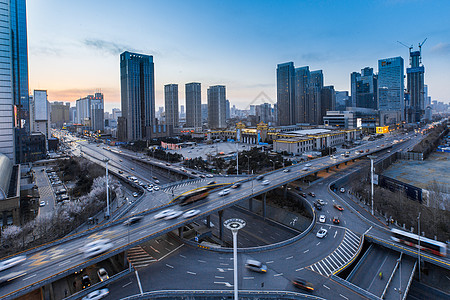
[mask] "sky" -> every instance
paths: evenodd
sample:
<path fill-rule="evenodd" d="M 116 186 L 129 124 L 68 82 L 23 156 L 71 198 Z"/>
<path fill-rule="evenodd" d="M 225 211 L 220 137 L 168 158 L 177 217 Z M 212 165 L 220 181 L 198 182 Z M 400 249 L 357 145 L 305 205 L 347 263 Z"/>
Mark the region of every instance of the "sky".
<path fill-rule="evenodd" d="M 311 70 L 323 69 L 325 85 L 333 85 L 337 91 L 350 90 L 350 73 L 368 66 L 377 71 L 377 61 L 384 58 L 402 56 L 408 65 L 408 48 L 400 45 L 397 40 L 418 49 L 418 44 L 427 39 L 421 50 L 425 69 L 425 83 L 433 100 L 449 102 L 450 64 L 450 1 L 410 0 L 346 1 L 218 1 L 82 0 L 72 1 L 50 0 L 28 0 L 27 4 L 29 63 L 29 89 L 47 89 L 49 101 L 68 101 L 74 103 L 76 99 L 100 91 L 105 95 L 105 112 L 120 106 L 120 81 L 119 54 L 126 50 L 154 56 L 155 69 L 156 107 L 164 106 L 163 86 L 173 82 L 179 84 L 179 104 L 184 105 L 185 97 L 184 84 L 199 81 L 202 85 L 202 104 L 207 102 L 206 94 L 208 85 L 226 85 L 227 99 L 238 108 L 247 109 L 251 104 L 276 103 L 276 68 L 279 63 L 293 61 L 296 67 L 309 66 Z"/>

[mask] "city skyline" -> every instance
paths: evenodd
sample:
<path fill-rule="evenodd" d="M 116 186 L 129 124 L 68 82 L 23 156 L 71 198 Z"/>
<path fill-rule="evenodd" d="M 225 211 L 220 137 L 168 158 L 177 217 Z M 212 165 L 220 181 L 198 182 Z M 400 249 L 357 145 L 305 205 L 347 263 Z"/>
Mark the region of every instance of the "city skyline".
<path fill-rule="evenodd" d="M 445 15 L 450 3 L 438 0 L 431 6 L 422 1 L 386 1 L 356 5 L 352 1 L 342 2 L 305 3 L 287 2 L 282 5 L 275 5 L 268 2 L 248 3 L 230 2 L 225 4 L 204 2 L 186 3 L 153 3 L 137 2 L 142 9 L 122 12 L 118 1 L 91 3 L 87 1 L 66 4 L 48 0 L 28 2 L 29 59 L 30 89 L 47 89 L 50 101 L 73 101 L 87 94 L 91 94 L 100 89 L 105 95 L 105 110 L 120 106 L 120 74 L 118 66 L 119 54 L 124 51 L 131 51 L 154 56 L 155 68 L 156 107 L 164 103 L 164 84 L 177 83 L 180 87 L 180 104 L 184 103 L 184 84 L 190 82 L 200 82 L 203 86 L 226 85 L 230 102 L 240 108 L 247 108 L 260 92 L 264 92 L 275 104 L 276 100 L 276 64 L 292 61 L 297 65 L 308 65 L 313 69 L 324 70 L 325 85 L 334 85 L 337 91 L 350 90 L 350 73 L 371 66 L 376 73 L 378 59 L 400 56 L 408 60 L 408 49 L 399 44 L 397 40 L 417 48 L 419 42 L 429 38 L 422 49 L 423 62 L 426 67 L 425 80 L 433 100 L 450 102 L 445 87 L 450 78 L 447 70 L 450 66 L 450 23 Z M 173 19 L 165 20 L 164 12 L 175 4 L 177 8 Z M 421 23 L 412 31 L 408 21 Z M 202 92 L 202 103 L 206 103 L 206 88 Z M 434 20 L 440 20 L 440 27 L 434 26 Z M 188 18 L 190 26 L 183 26 Z M 302 11 L 302 19 L 296 16 Z M 362 14 L 366 18 L 360 22 Z"/>

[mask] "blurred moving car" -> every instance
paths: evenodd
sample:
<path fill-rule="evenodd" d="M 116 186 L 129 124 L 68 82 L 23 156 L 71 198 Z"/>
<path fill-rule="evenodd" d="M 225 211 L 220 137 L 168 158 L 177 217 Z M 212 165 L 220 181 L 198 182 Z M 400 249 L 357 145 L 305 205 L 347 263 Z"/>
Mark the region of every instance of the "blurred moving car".
<path fill-rule="evenodd" d="M 163 218 L 172 213 L 173 211 L 174 213 L 174 209 L 168 209 L 164 210 L 154 216 L 154 219 L 158 219 Z"/>
<path fill-rule="evenodd" d="M 85 258 L 89 258 L 100 254 L 107 251 L 113 247 L 113 245 L 110 241 L 109 239 L 99 239 L 101 240 L 94 241 L 87 244 L 81 249 L 84 253 Z"/>
<path fill-rule="evenodd" d="M 255 272 L 266 273 L 267 271 L 267 266 L 264 264 L 256 260 L 248 259 L 245 264 L 245 267 L 250 270 Z"/>
<path fill-rule="evenodd" d="M 130 218 L 123 222 L 124 225 L 131 225 L 136 223 L 140 221 L 143 217 L 141 216 L 134 216 Z"/>
<path fill-rule="evenodd" d="M 327 230 L 323 228 L 322 228 L 317 232 L 316 237 L 320 238 L 324 238 L 326 235 L 327 234 Z"/>
<path fill-rule="evenodd" d="M 17 272 L 4 272 L 7 274 L 3 275 L 0 275 L 0 285 L 6 284 L 6 283 L 14 280 L 25 275 L 26 273 L 27 272 L 19 271 Z"/>
<path fill-rule="evenodd" d="M 170 213 L 164 217 L 165 220 L 169 220 L 174 219 L 180 216 L 180 214 L 181 216 L 183 212 L 181 211 L 174 211 Z"/>
<path fill-rule="evenodd" d="M 284 169 L 283 172 L 286 173 L 290 172 L 290 169 Z"/>
<path fill-rule="evenodd" d="M 311 167 L 311 163 L 308 163 L 304 165 L 307 167 Z"/>
<path fill-rule="evenodd" d="M 256 177 L 257 178 L 255 179 L 259 181 L 264 179 L 264 175 L 260 175 Z"/>
<path fill-rule="evenodd" d="M 260 184 L 264 185 L 266 185 L 270 184 L 270 181 L 269 180 L 265 180 Z"/>
<path fill-rule="evenodd" d="M 234 189 L 235 189 L 240 187 L 241 185 L 241 183 L 237 182 L 230 187 Z"/>
<path fill-rule="evenodd" d="M 345 209 L 343 207 L 337 204 L 333 204 L 333 207 L 339 210 L 339 211 L 343 211 Z"/>
<path fill-rule="evenodd" d="M 313 285 L 305 280 L 300 278 L 297 278 L 292 281 L 292 282 L 295 287 L 311 292 L 315 290 L 314 289 Z"/>
<path fill-rule="evenodd" d="M 26 256 L 22 255 L 23 256 L 17 256 L 0 262 L 0 271 L 2 271 L 11 268 L 16 265 L 17 265 L 26 260 Z"/>
<path fill-rule="evenodd" d="M 104 289 L 97 290 L 90 293 L 86 296 L 81 299 L 83 300 L 96 300 L 101 299 L 103 298 L 109 294 L 109 290 L 108 288 L 104 288 Z"/>
<path fill-rule="evenodd" d="M 185 214 L 184 212 L 182 217 L 185 218 L 189 218 L 194 216 L 200 213 L 201 211 L 197 209 L 193 209 L 193 210 L 186 211 Z"/>
<path fill-rule="evenodd" d="M 108 273 L 107 272 L 104 268 L 100 268 L 97 272 L 97 274 L 99 278 L 100 281 L 103 281 L 109 279 Z"/>
<path fill-rule="evenodd" d="M 230 193 L 230 189 L 225 189 L 221 191 L 217 194 L 220 196 L 224 196 Z"/>

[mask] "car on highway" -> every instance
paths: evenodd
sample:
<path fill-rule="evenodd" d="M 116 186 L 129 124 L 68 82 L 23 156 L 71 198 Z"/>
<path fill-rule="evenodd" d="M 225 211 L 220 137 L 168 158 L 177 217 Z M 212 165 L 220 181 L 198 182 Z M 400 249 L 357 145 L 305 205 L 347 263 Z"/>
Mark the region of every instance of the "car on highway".
<path fill-rule="evenodd" d="M 315 193 L 314 192 L 310 192 L 307 194 L 313 197 L 315 197 Z"/>
<path fill-rule="evenodd" d="M 137 223 L 142 220 L 143 216 L 134 216 L 132 217 L 131 217 L 125 221 L 124 220 L 123 225 L 131 225 Z"/>
<path fill-rule="evenodd" d="M 332 159 L 336 159 L 339 158 L 335 155 L 331 155 L 330 158 Z"/>
<path fill-rule="evenodd" d="M 320 199 L 316 199 L 316 202 L 321 205 L 324 206 L 325 204 L 325 202 L 324 201 Z"/>
<path fill-rule="evenodd" d="M 154 186 L 153 188 L 156 192 L 157 191 L 160 189 L 158 186 Z"/>
<path fill-rule="evenodd" d="M 105 297 L 109 294 L 109 289 L 107 288 L 103 288 L 105 289 L 100 289 L 92 292 L 88 294 L 88 295 L 82 298 L 82 300 L 97 300 L 101 299 Z"/>
<path fill-rule="evenodd" d="M 308 167 L 304 167 L 303 169 L 302 167 L 302 171 L 308 171 L 310 169 Z"/>
<path fill-rule="evenodd" d="M 241 185 L 241 183 L 237 182 L 230 187 L 234 189 L 235 189 L 240 187 Z"/>
<path fill-rule="evenodd" d="M 211 174 L 207 174 L 206 177 L 211 178 L 213 178 L 213 175 Z"/>
<path fill-rule="evenodd" d="M 306 193 L 302 192 L 298 193 L 303 197 L 306 197 L 307 196 Z"/>
<path fill-rule="evenodd" d="M 118 171 L 119 174 L 123 174 L 124 172 L 121 170 Z"/>
<path fill-rule="evenodd" d="M 225 189 L 221 191 L 217 194 L 220 196 L 224 196 L 230 193 L 230 189 Z"/>
<path fill-rule="evenodd" d="M 109 276 L 107 272 L 104 268 L 100 268 L 97 272 L 98 277 L 100 281 L 104 281 L 110 278 L 109 277 Z"/>
<path fill-rule="evenodd" d="M 325 215 L 320 215 L 319 220 L 320 223 L 325 223 L 326 222 L 326 218 Z"/>
<path fill-rule="evenodd" d="M 189 218 L 194 216 L 200 213 L 201 211 L 197 209 L 193 209 L 188 211 L 184 212 L 182 216 L 184 218 Z"/>
<path fill-rule="evenodd" d="M 283 172 L 286 173 L 290 172 L 290 169 L 284 169 Z"/>
<path fill-rule="evenodd" d="M 184 213 L 181 211 L 172 211 L 171 213 L 167 214 L 164 218 L 165 220 L 169 220 L 174 219 L 178 217 Z"/>
<path fill-rule="evenodd" d="M 264 179 L 264 175 L 260 175 L 256 177 L 257 178 L 255 179 L 259 181 Z"/>
<path fill-rule="evenodd" d="M 207 183 L 207 185 L 211 185 L 216 184 L 216 181 L 211 181 Z"/>
<path fill-rule="evenodd" d="M 13 267 L 17 265 L 26 260 L 26 256 L 22 255 L 21 256 L 17 256 L 0 262 L 0 271 L 2 271 Z"/>
<path fill-rule="evenodd" d="M 146 191 L 147 190 L 149 192 L 153 192 L 153 188 L 151 187 L 147 187 Z"/>
<path fill-rule="evenodd" d="M 131 194 L 135 197 L 138 197 L 138 193 L 137 192 L 133 192 L 133 194 Z"/>
<path fill-rule="evenodd" d="M 91 285 L 91 281 L 88 275 L 84 275 L 82 278 L 82 288 L 84 289 L 90 286 Z"/>
<path fill-rule="evenodd" d="M 153 217 L 154 219 L 158 219 L 166 217 L 166 216 L 175 211 L 174 209 L 168 209 L 164 210 L 160 212 Z"/>
<path fill-rule="evenodd" d="M 135 170 L 132 166 L 131 169 L 131 170 Z"/>
<path fill-rule="evenodd" d="M 314 207 L 318 210 L 322 210 L 322 206 L 316 202 L 314 202 Z"/>
<path fill-rule="evenodd" d="M 340 220 L 338 216 L 335 216 L 333 219 L 333 223 L 338 225 L 339 223 L 340 225 Z"/>
<path fill-rule="evenodd" d="M 153 181 L 157 184 L 160 184 L 160 181 L 157 179 Z"/>
<path fill-rule="evenodd" d="M 267 271 L 267 266 L 261 262 L 256 260 L 251 259 L 247 259 L 245 265 L 246 268 L 252 271 L 262 273 L 266 273 Z"/>
<path fill-rule="evenodd" d="M 40 202 L 39 206 L 42 207 L 46 205 L 45 201 L 40 201 Z"/>
<path fill-rule="evenodd" d="M 295 278 L 297 279 L 292 280 L 292 284 L 296 287 L 310 292 L 314 291 L 314 287 L 313 287 L 312 283 L 306 281 L 306 280 L 299 278 Z"/>
<path fill-rule="evenodd" d="M 311 167 L 313 165 L 311 163 L 307 163 L 306 165 L 305 163 L 305 167 Z"/>
<path fill-rule="evenodd" d="M 326 235 L 327 234 L 327 230 L 323 228 L 322 228 L 317 232 L 316 237 L 320 238 L 324 238 Z"/>
<path fill-rule="evenodd" d="M 269 180 L 265 180 L 260 184 L 264 185 L 266 185 L 270 184 L 270 181 Z"/>
<path fill-rule="evenodd" d="M 113 246 L 109 239 L 99 239 L 101 240 L 94 241 L 87 244 L 83 247 L 82 248 L 83 253 L 84 251 L 84 256 L 85 258 L 89 258 L 98 255 L 107 251 L 111 249 Z"/>
<path fill-rule="evenodd" d="M 13 280 L 23 276 L 27 273 L 22 271 L 18 271 L 16 272 L 5 272 L 5 273 L 3 276 L 0 272 L 0 286 L 4 284 L 6 284 L 6 282 L 13 281 Z"/>
<path fill-rule="evenodd" d="M 345 188 L 341 187 L 343 188 L 340 188 L 340 192 L 343 193 L 345 193 Z"/>
<path fill-rule="evenodd" d="M 343 211 L 344 209 L 342 206 L 335 203 L 334 205 L 333 203 L 333 207 L 339 210 L 339 211 Z"/>

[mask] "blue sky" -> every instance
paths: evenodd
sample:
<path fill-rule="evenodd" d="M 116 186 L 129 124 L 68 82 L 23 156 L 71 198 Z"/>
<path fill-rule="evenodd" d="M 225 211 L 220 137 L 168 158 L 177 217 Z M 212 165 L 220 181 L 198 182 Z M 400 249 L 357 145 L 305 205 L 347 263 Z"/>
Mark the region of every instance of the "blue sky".
<path fill-rule="evenodd" d="M 292 60 L 298 66 L 309 65 L 312 70 L 323 69 L 325 85 L 334 85 L 336 90 L 349 90 L 350 73 L 368 66 L 377 70 L 377 59 L 402 56 L 408 64 L 408 49 L 398 44 L 398 40 L 417 48 L 418 43 L 428 38 L 422 50 L 426 84 L 433 99 L 449 103 L 448 84 L 450 80 L 450 1 L 403 0 L 391 1 L 155 1 L 81 0 L 75 1 L 33 0 L 27 2 L 29 55 L 30 89 L 47 89 L 51 101 L 72 101 L 101 89 L 105 95 L 105 108 L 120 107 L 119 54 L 125 50 L 153 55 L 155 64 L 156 104 L 163 107 L 163 85 L 170 83 L 179 83 L 179 103 L 184 105 L 184 84 L 193 81 L 202 82 L 202 102 L 206 104 L 206 90 L 209 85 L 222 84 L 227 86 L 227 98 L 239 108 L 246 108 L 263 91 L 272 102 L 276 102 L 276 64 Z M 264 98 L 257 98 L 256 103 L 263 102 Z"/>

